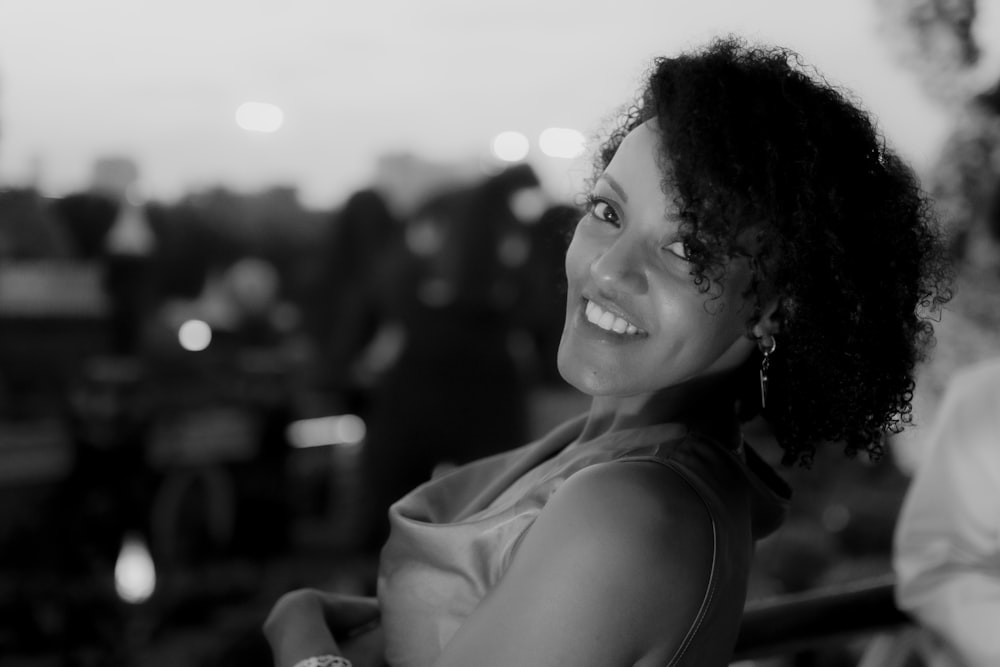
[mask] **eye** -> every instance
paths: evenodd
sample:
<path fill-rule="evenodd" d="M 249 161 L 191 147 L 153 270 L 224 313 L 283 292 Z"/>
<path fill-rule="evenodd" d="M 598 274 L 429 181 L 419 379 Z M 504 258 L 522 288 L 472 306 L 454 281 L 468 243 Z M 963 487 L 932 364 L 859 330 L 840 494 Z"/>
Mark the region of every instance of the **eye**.
<path fill-rule="evenodd" d="M 601 198 L 592 195 L 587 198 L 587 210 L 590 215 L 601 221 L 616 225 L 621 221 L 617 211 L 611 203 Z"/>
<path fill-rule="evenodd" d="M 686 261 L 690 259 L 690 250 L 686 242 L 678 240 L 663 246 L 663 249 Z"/>

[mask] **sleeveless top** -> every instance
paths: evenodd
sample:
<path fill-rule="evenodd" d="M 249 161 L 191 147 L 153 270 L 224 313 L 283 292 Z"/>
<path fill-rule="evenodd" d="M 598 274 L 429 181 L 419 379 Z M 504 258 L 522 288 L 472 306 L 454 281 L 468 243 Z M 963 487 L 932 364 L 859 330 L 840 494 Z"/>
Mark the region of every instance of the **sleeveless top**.
<path fill-rule="evenodd" d="M 703 500 L 712 518 L 715 537 L 712 572 L 699 608 L 692 609 L 690 628 L 664 628 L 665 633 L 677 633 L 675 657 L 669 665 L 728 665 L 742 613 L 754 540 L 775 530 L 784 517 L 791 490 L 746 444 L 735 427 L 721 438 L 681 424 L 664 424 L 614 432 L 582 445 L 574 444 L 586 421 L 585 415 L 568 421 L 534 443 L 460 467 L 415 489 L 389 508 L 391 532 L 380 558 L 378 589 L 386 645 L 385 658 L 390 667 L 430 667 L 461 624 L 504 574 L 516 547 L 550 497 L 569 476 L 590 465 L 615 461 L 638 461 L 667 466 L 687 481 Z"/>

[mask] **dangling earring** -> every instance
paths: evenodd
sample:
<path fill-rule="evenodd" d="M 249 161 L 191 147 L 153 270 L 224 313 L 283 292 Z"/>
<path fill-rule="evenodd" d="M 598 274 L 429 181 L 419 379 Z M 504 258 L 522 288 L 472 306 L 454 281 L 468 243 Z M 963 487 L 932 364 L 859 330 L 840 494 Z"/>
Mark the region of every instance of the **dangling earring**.
<path fill-rule="evenodd" d="M 768 386 L 768 377 L 767 373 L 769 368 L 770 356 L 776 351 L 776 337 L 772 335 L 769 349 L 760 348 L 763 355 L 760 371 L 761 410 L 766 407 L 766 402 Z"/>

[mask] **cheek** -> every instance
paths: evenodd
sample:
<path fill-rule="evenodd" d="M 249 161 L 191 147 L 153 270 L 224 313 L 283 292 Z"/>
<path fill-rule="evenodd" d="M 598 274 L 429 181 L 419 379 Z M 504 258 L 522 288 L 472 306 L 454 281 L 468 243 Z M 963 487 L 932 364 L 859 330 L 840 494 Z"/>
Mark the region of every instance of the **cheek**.
<path fill-rule="evenodd" d="M 713 302 L 707 304 L 700 313 L 700 323 L 702 331 L 706 332 L 705 339 L 716 344 L 729 341 L 737 334 L 742 332 L 744 328 L 742 324 L 743 318 L 740 312 L 740 304 L 731 302 Z M 703 310 L 707 307 L 708 311 Z"/>
<path fill-rule="evenodd" d="M 703 331 L 708 334 L 702 344 L 704 353 L 709 358 L 718 358 L 726 361 L 727 366 L 732 359 L 744 355 L 741 351 L 746 345 L 746 321 L 750 314 L 742 308 L 742 302 L 728 302 L 725 310 L 714 317 L 706 315 Z"/>
<path fill-rule="evenodd" d="M 661 295 L 660 322 L 665 335 L 661 345 L 664 354 L 683 364 L 689 361 L 696 364 L 701 359 L 718 356 L 745 332 L 743 313 L 738 312 L 739 305 L 728 301 L 714 300 L 709 296 L 691 289 L 678 296 L 677 292 Z"/>
<path fill-rule="evenodd" d="M 590 255 L 588 244 L 575 234 L 565 254 L 564 266 L 569 295 L 578 294 L 581 281 L 585 280 L 589 272 Z"/>

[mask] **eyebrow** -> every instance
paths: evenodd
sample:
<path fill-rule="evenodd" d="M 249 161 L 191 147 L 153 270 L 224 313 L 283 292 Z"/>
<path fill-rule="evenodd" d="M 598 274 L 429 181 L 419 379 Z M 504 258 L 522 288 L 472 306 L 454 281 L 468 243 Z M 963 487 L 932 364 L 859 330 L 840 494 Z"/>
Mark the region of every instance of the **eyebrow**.
<path fill-rule="evenodd" d="M 601 177 L 615 192 L 622 200 L 623 203 L 628 203 L 628 197 L 624 189 L 614 178 L 604 173 Z"/>

